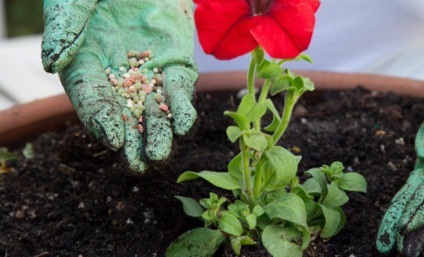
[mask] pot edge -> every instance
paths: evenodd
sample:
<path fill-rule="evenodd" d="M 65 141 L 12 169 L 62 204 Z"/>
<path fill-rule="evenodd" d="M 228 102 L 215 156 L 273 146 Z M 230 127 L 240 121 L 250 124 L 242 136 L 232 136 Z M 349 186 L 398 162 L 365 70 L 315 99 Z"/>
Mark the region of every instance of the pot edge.
<path fill-rule="evenodd" d="M 18 141 L 22 141 L 28 137 L 50 129 L 62 127 L 67 123 L 77 122 L 78 119 L 74 109 L 68 98 L 64 93 L 60 95 L 54 96 L 15 106 L 0 112 L 0 146 L 6 146 Z M 419 97 L 424 97 L 424 81 L 420 81 L 411 79 L 382 75 L 359 73 L 348 73 L 320 71 L 296 70 L 295 73 L 308 77 L 313 81 L 317 90 L 345 90 L 354 88 L 360 86 L 369 90 L 385 92 L 386 91 L 403 95 Z M 200 74 L 196 87 L 197 92 L 210 93 L 217 91 L 236 91 L 245 87 L 246 81 L 246 72 L 233 72 L 206 73 Z"/>

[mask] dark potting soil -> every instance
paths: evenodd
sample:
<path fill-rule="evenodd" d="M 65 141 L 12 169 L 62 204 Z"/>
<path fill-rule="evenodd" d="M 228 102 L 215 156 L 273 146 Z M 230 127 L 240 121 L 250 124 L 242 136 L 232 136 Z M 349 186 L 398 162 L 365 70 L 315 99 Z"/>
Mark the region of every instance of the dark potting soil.
<path fill-rule="evenodd" d="M 160 168 L 152 169 L 143 176 L 131 175 L 119 165 L 118 155 L 93 142 L 88 134 L 80 125 L 70 126 L 64 132 L 47 132 L 32 141 L 36 155 L 31 159 L 20 158 L 17 162 L 8 164 L 14 168 L 14 172 L 0 175 L 0 257 L 51 256 L 103 256 L 116 256 L 161 257 L 172 241 L 186 230 L 203 224 L 199 221 L 184 215 L 180 203 L 173 198 L 176 194 L 200 199 L 206 197 L 214 188 L 201 181 L 179 184 L 175 183 L 177 176 L 187 170 L 225 170 L 228 162 L 238 151 L 226 138 L 225 131 L 231 120 L 223 116 L 224 110 L 234 108 L 237 99 L 234 95 L 224 94 L 219 96 L 205 94 L 197 97 L 196 105 L 201 119 L 197 132 L 191 139 L 180 139 L 176 145 L 173 157 Z M 291 125 L 281 141 L 282 145 L 303 157 L 299 169 L 300 174 L 307 169 L 338 161 L 343 162 L 347 170 L 360 172 L 366 177 L 369 186 L 368 193 L 349 193 L 350 201 L 343 207 L 349 221 L 340 234 L 327 241 L 316 239 L 305 252 L 305 256 L 344 256 L 351 257 L 380 256 L 375 248 L 375 238 L 379 223 L 392 197 L 405 181 L 414 164 L 415 156 L 413 145 L 415 133 L 424 117 L 424 100 L 356 89 L 352 91 L 320 93 L 316 92 L 305 96 L 298 104 Z M 259 257 L 269 256 L 261 245 L 243 248 L 242 256 Z M 228 246 L 220 250 L 216 256 L 234 256 Z M 23 146 L 19 145 L 14 148 L 18 152 Z"/>

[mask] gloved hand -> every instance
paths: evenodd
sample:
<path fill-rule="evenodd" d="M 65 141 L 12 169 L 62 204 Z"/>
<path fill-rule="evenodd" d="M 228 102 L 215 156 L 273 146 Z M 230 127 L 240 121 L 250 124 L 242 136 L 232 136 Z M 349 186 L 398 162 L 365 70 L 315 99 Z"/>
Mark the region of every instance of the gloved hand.
<path fill-rule="evenodd" d="M 417 133 L 415 144 L 418 159 L 417 160 L 414 170 L 411 174 L 406 183 L 396 195 L 393 199 L 389 208 L 385 214 L 381 223 L 377 238 L 377 247 L 380 252 L 387 253 L 393 248 L 395 243 L 397 243 L 397 248 L 402 255 L 408 257 L 417 257 L 424 252 L 424 122 Z"/>
<path fill-rule="evenodd" d="M 192 0 L 44 0 L 44 16 L 45 26 L 42 47 L 42 57 L 45 70 L 53 73 L 58 72 L 64 87 L 85 127 L 106 146 L 113 150 L 121 149 L 133 171 L 144 171 L 147 167 L 146 160 L 164 160 L 169 156 L 174 135 L 184 135 L 189 131 L 198 116 L 191 102 L 198 74 L 193 59 L 193 31 Z M 151 50 L 155 57 L 139 68 L 152 70 L 155 66 L 163 68 L 164 83 L 163 87 L 165 95 L 173 115 L 172 120 L 166 118 L 154 99 L 154 93 L 148 95 L 144 105 L 146 109 L 143 115 L 144 132 L 140 133 L 137 128 L 138 121 L 127 106 L 127 100 L 115 93 L 104 70 L 109 67 L 118 72 L 119 67 L 129 67 L 127 54 L 131 50 L 143 51 Z"/>

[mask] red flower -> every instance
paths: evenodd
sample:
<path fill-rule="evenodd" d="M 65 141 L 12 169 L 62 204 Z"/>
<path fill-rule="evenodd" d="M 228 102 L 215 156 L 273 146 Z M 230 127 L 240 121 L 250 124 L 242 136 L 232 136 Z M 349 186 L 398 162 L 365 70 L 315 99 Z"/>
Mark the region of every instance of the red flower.
<path fill-rule="evenodd" d="M 231 59 L 252 51 L 259 45 L 272 57 L 281 59 L 286 58 L 294 58 L 308 47 L 311 39 L 315 22 L 315 13 L 320 4 L 319 0 L 194 0 L 197 5 L 195 12 L 195 20 L 198 32 L 199 39 L 204 51 L 208 54 L 212 54 L 219 59 Z"/>

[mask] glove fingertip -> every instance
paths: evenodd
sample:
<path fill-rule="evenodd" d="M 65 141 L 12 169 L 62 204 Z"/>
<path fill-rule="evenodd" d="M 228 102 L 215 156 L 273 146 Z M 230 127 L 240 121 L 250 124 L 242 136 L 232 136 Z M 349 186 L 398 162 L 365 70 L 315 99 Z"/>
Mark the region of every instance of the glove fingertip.
<path fill-rule="evenodd" d="M 133 118 L 125 118 L 127 119 L 124 124 L 125 128 L 125 143 L 123 149 L 121 153 L 123 156 L 122 160 L 125 160 L 125 168 L 130 170 L 129 171 L 133 174 L 143 175 L 148 168 L 148 164 L 144 161 L 143 156 L 144 156 L 143 151 L 143 136 L 134 124 L 135 123 Z M 131 117 L 131 113 L 128 109 L 124 109 L 123 112 L 127 117 Z"/>
<path fill-rule="evenodd" d="M 393 208 L 393 206 L 391 206 L 384 216 L 379 229 L 378 231 L 376 243 L 377 248 L 379 252 L 383 253 L 387 253 L 391 251 L 396 242 L 396 223 L 397 225 L 400 218 L 400 213 L 396 212 L 396 208 Z"/>
<path fill-rule="evenodd" d="M 387 253 L 391 251 L 395 243 L 395 239 L 394 234 L 387 231 L 382 232 L 380 231 L 379 231 L 376 242 L 376 246 L 379 252 L 382 253 Z"/>
<path fill-rule="evenodd" d="M 197 120 L 197 113 L 195 109 L 191 105 L 191 108 L 185 112 L 183 113 L 176 114 L 176 116 L 174 122 L 174 131 L 176 135 L 183 136 L 189 133 L 193 128 Z"/>
<path fill-rule="evenodd" d="M 147 137 L 145 151 L 147 158 L 152 161 L 162 161 L 166 159 L 170 156 L 171 152 L 173 139 L 173 135 L 170 123 L 166 118 L 159 116 L 150 116 L 146 118 L 146 129 Z"/>
<path fill-rule="evenodd" d="M 173 92 L 171 107 L 172 112 L 173 116 L 174 133 L 179 136 L 183 136 L 190 132 L 194 126 L 194 125 L 198 119 L 197 112 L 190 100 L 186 92 L 181 90 L 182 91 Z"/>
<path fill-rule="evenodd" d="M 150 134 L 148 137 L 147 144 L 145 150 L 148 159 L 152 161 L 162 161 L 166 159 L 170 156 L 171 153 L 173 136 L 171 131 L 164 131 L 161 133 L 157 133 L 156 135 Z"/>
<path fill-rule="evenodd" d="M 133 173 L 140 174 L 144 174 L 144 173 L 148 168 L 148 167 L 147 163 L 139 159 L 137 159 L 137 160 L 129 162 L 129 166 L 128 164 L 130 171 L 132 171 Z"/>
<path fill-rule="evenodd" d="M 124 143 L 125 139 L 125 135 L 124 128 L 121 118 L 117 115 L 111 115 L 107 112 L 103 111 L 99 111 L 93 118 L 94 123 L 89 129 L 95 136 L 97 138 L 108 148 L 112 150 L 116 151 L 122 147 Z"/>

